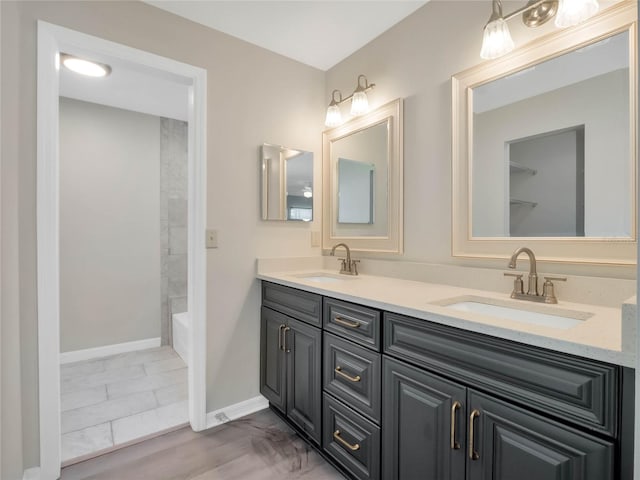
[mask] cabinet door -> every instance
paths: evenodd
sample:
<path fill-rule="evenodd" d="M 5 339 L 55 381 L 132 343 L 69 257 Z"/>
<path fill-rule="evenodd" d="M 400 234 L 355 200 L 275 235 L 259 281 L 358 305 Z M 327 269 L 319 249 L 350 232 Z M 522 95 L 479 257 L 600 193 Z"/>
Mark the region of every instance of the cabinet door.
<path fill-rule="evenodd" d="M 260 391 L 269 401 L 274 406 L 285 412 L 286 390 L 286 368 L 284 352 L 282 346 L 284 329 L 289 320 L 286 316 L 282 314 L 262 306 L 261 313 L 260 382 Z"/>
<path fill-rule="evenodd" d="M 384 357 L 383 362 L 383 413 L 382 417 L 383 447 L 383 479 L 388 480 L 463 480 L 465 476 L 465 411 L 466 389 L 460 385 L 397 361 Z"/>
<path fill-rule="evenodd" d="M 289 318 L 288 325 L 284 336 L 287 361 L 287 416 L 316 443 L 320 444 L 321 422 L 321 330 L 296 320 Z"/>
<path fill-rule="evenodd" d="M 613 444 L 498 400 L 470 390 L 469 395 L 469 427 L 467 467 L 469 480 L 613 480 L 614 458 L 614 448 Z"/>

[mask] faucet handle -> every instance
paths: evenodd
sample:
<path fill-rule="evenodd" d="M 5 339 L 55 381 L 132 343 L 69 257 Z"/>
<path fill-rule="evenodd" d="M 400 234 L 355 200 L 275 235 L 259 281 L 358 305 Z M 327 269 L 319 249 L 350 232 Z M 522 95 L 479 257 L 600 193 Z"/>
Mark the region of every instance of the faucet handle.
<path fill-rule="evenodd" d="M 524 294 L 523 274 L 508 273 L 506 272 L 505 271 L 504 276 L 515 277 L 514 280 L 514 284 L 513 291 L 511 295 L 512 295 L 513 298 L 516 294 Z"/>
<path fill-rule="evenodd" d="M 352 274 L 354 275 L 358 275 L 358 271 L 357 264 L 360 263 L 360 260 L 352 260 L 351 263 Z"/>
<path fill-rule="evenodd" d="M 548 277 L 544 276 L 545 281 L 543 285 L 543 295 L 545 303 L 555 304 L 559 303 L 555 294 L 554 285 L 551 281 L 567 281 L 567 277 Z"/>
<path fill-rule="evenodd" d="M 546 276 L 544 277 L 545 281 L 567 281 L 567 278 L 565 277 L 548 277 Z"/>
<path fill-rule="evenodd" d="M 337 258 L 338 261 L 341 262 L 340 265 L 340 273 L 345 273 L 347 270 L 347 263 L 346 258 Z"/>

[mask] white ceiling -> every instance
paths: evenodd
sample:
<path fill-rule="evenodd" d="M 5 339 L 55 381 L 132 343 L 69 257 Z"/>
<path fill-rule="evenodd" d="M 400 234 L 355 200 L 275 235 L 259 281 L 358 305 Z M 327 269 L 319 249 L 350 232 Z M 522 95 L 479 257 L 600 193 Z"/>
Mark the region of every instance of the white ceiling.
<path fill-rule="evenodd" d="M 425 4 L 429 0 L 345 0 L 339 1 L 297 0 L 281 1 L 261 0 L 255 1 L 233 0 L 220 1 L 216 0 L 142 0 L 149 4 L 306 64 L 326 71 L 359 49 Z"/>
<path fill-rule="evenodd" d="M 188 117 L 189 85 L 185 84 L 185 79 L 176 78 L 164 72 L 122 60 L 90 52 L 74 51 L 69 53 L 109 65 L 112 69 L 110 76 L 99 78 L 89 77 L 75 73 L 63 67 L 60 70 L 60 96 L 72 98 L 80 100 L 138 112 L 156 116 L 164 117 L 187 121 Z"/>

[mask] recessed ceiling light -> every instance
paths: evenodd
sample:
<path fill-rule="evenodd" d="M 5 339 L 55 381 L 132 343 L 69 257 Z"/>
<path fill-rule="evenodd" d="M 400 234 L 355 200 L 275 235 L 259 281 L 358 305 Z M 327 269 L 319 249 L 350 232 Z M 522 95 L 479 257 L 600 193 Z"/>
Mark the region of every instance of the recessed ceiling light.
<path fill-rule="evenodd" d="M 68 69 L 76 73 L 93 77 L 103 77 L 108 76 L 111 72 L 111 67 L 108 65 L 99 63 L 84 59 L 69 54 L 61 53 L 61 63 Z"/>

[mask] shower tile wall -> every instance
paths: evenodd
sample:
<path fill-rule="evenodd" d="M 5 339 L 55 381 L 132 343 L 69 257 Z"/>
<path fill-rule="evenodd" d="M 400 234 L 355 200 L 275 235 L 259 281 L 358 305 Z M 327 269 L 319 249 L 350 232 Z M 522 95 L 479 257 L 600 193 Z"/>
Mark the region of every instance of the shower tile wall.
<path fill-rule="evenodd" d="M 160 194 L 161 212 L 161 262 L 162 268 L 161 291 L 161 311 L 162 319 L 161 336 L 163 345 L 172 344 L 171 314 L 187 311 L 187 194 L 188 190 L 187 155 L 187 122 L 166 118 L 161 118 L 161 176 L 160 180 L 161 190 Z"/>

